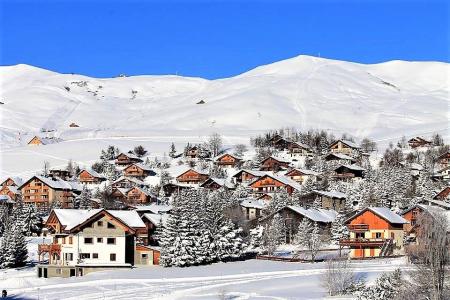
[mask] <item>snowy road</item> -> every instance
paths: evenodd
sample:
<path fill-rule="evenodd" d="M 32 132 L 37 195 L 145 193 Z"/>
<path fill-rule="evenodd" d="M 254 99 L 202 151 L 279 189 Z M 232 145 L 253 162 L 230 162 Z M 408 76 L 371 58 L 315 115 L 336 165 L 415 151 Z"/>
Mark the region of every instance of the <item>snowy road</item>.
<path fill-rule="evenodd" d="M 321 276 L 326 272 L 324 263 L 309 264 L 277 262 L 251 260 L 248 261 L 187 268 L 174 268 L 146 267 L 122 271 L 97 272 L 84 277 L 64 279 L 57 278 L 47 279 L 37 279 L 33 270 L 29 269 L 25 271 L 11 271 L 4 276 L 0 288 L 6 288 L 10 294 L 26 299 L 187 299 L 323 299 L 326 295 L 320 284 Z M 405 268 L 404 260 L 400 259 L 388 259 L 384 260 L 357 262 L 352 262 L 352 267 L 355 272 L 372 280 L 382 272 L 389 272 L 398 267 Z"/>

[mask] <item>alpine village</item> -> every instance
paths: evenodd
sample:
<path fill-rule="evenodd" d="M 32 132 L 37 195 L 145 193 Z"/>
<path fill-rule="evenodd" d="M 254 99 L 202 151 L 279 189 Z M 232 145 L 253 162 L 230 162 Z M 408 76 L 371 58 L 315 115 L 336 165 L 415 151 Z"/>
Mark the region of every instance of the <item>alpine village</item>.
<path fill-rule="evenodd" d="M 38 236 L 41 241 L 37 246 L 36 276 L 45 278 L 83 276 L 91 272 L 156 265 L 164 267 L 182 267 L 250 259 L 274 260 L 312 264 L 333 257 L 348 260 L 363 260 L 405 256 L 412 264 L 420 263 L 421 253 L 431 251 L 435 237 L 448 237 L 450 228 L 450 150 L 439 134 L 402 138 L 381 151 L 369 137 L 357 142 L 346 134 L 339 138 L 324 131 L 312 130 L 305 132 L 285 128 L 250 137 L 248 144 L 225 145 L 221 136 L 215 132 L 201 143 L 185 145 L 184 149 L 177 149 L 173 143 L 164 156 L 156 156 L 142 146 L 136 144 L 134 149 L 119 149 L 112 145 L 101 151 L 95 163 L 88 166 L 70 160 L 67 166 L 55 167 L 44 161 L 42 171 L 30 177 L 10 177 L 2 179 L 0 194 L 1 219 L 0 233 L 3 237 L 0 252 L 0 268 L 24 267 L 30 254 L 27 249 L 27 239 Z M 36 135 L 29 142 L 29 147 L 43 147 L 58 140 Z"/>

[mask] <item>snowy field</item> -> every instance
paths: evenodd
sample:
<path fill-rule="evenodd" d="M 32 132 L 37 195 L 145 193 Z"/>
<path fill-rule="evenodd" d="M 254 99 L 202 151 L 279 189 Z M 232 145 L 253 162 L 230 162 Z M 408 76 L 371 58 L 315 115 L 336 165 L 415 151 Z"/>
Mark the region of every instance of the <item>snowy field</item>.
<path fill-rule="evenodd" d="M 220 263 L 204 266 L 185 268 L 164 268 L 157 266 L 136 268 L 131 270 L 111 271 L 92 273 L 83 277 L 63 279 L 57 278 L 45 279 L 36 277 L 35 268 L 27 268 L 19 271 L 13 270 L 3 271 L 0 276 L 0 289 L 8 289 L 8 294 L 19 299 L 138 299 L 286 299 L 327 299 L 326 292 L 320 284 L 321 278 L 325 272 L 326 263 L 296 263 L 251 260 L 242 262 Z M 382 272 L 390 272 L 398 267 L 407 268 L 403 258 L 364 261 L 351 263 L 352 268 L 358 275 L 366 276 L 369 281 L 373 281 Z M 339 297 L 339 299 L 353 299 L 346 297 Z"/>

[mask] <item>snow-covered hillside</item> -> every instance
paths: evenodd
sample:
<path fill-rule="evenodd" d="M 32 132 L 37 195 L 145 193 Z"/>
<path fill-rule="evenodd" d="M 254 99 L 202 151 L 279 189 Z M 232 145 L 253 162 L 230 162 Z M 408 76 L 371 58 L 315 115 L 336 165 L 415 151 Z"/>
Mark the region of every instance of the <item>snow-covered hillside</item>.
<path fill-rule="evenodd" d="M 195 136 L 207 135 L 214 131 L 227 135 L 242 136 L 258 131 L 286 126 L 301 128 L 319 128 L 331 130 L 337 134 L 345 131 L 358 137 L 367 136 L 377 139 L 389 138 L 444 130 L 448 128 L 449 112 L 449 64 L 437 62 L 416 62 L 394 61 L 372 65 L 368 65 L 304 56 L 294 58 L 259 67 L 236 77 L 217 80 L 209 80 L 176 76 L 141 76 L 100 79 L 78 75 L 60 74 L 26 65 L 6 66 L 0 67 L 1 91 L 1 142 L 4 148 L 19 145 L 19 131 L 23 144 L 25 137 L 37 133 L 42 128 L 57 131 L 53 134 L 65 140 L 127 136 L 132 137 L 164 136 L 169 135 L 182 136 L 186 135 Z M 80 126 L 76 128 L 68 127 L 72 122 Z M 195 104 L 202 100 L 205 104 Z"/>

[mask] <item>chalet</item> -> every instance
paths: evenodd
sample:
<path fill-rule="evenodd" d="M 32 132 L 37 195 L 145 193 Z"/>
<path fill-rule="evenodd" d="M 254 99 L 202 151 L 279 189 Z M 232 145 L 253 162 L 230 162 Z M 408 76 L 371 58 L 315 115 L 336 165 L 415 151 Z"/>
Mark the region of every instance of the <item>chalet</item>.
<path fill-rule="evenodd" d="M 122 152 L 117 155 L 115 159 L 115 164 L 119 166 L 126 166 L 134 163 L 138 163 L 143 162 L 142 159 L 131 153 L 124 153 Z"/>
<path fill-rule="evenodd" d="M 146 183 L 145 183 L 137 178 L 129 177 L 125 177 L 123 176 L 119 178 L 111 184 L 113 188 L 130 188 L 134 186 L 139 186 L 141 187 L 146 186 Z"/>
<path fill-rule="evenodd" d="M 17 177 L 7 177 L 0 185 L 1 186 L 14 186 L 18 187 L 22 185 L 23 184 L 23 180 L 21 178 Z"/>
<path fill-rule="evenodd" d="M 253 220 L 259 219 L 262 215 L 262 211 L 266 208 L 267 204 L 267 201 L 260 199 L 254 199 L 248 198 L 250 199 L 243 199 L 240 201 L 240 205 L 243 211 L 246 218 L 246 220 L 252 221 Z"/>
<path fill-rule="evenodd" d="M 39 208 L 46 208 L 56 200 L 60 203 L 62 208 L 68 208 L 73 207 L 73 201 L 75 198 L 76 194 L 81 193 L 81 187 L 77 182 L 65 181 L 59 178 L 54 177 L 50 178 L 36 175 L 24 182 L 19 188 L 22 195 L 23 202 L 27 204 L 33 204 Z"/>
<path fill-rule="evenodd" d="M 308 145 L 298 142 L 289 142 L 288 147 L 287 147 L 289 155 L 292 157 L 300 157 L 304 156 L 308 157 L 313 155 L 313 151 L 312 150 Z"/>
<path fill-rule="evenodd" d="M 79 182 L 85 184 L 99 184 L 107 179 L 106 178 L 106 177 L 100 174 L 94 170 L 90 169 L 82 169 L 78 175 Z"/>
<path fill-rule="evenodd" d="M 217 165 L 222 167 L 233 168 L 237 167 L 237 166 L 242 160 L 242 159 L 238 157 L 231 154 L 226 153 L 221 155 L 220 155 L 215 158 L 214 159 L 214 163 Z"/>
<path fill-rule="evenodd" d="M 211 177 L 204 182 L 199 186 L 201 187 L 210 190 L 217 190 L 221 188 L 223 188 L 231 190 L 235 189 L 235 188 L 234 184 L 225 179 L 221 178 L 217 178 Z"/>
<path fill-rule="evenodd" d="M 265 172 L 257 170 L 254 170 L 242 169 L 232 176 L 233 180 L 237 183 L 247 183 L 253 181 L 253 180 L 262 176 L 266 174 Z"/>
<path fill-rule="evenodd" d="M 273 147 L 277 149 L 278 150 L 282 151 L 288 149 L 288 147 L 291 142 L 287 139 L 280 136 L 275 136 L 271 141 Z"/>
<path fill-rule="evenodd" d="M 167 197 L 173 196 L 171 195 L 175 193 L 179 193 L 184 189 L 189 189 L 190 187 L 183 185 L 172 183 L 166 183 L 168 184 L 164 184 L 162 188 L 163 188 L 164 194 Z"/>
<path fill-rule="evenodd" d="M 146 204 L 157 201 L 157 199 L 156 195 L 149 191 L 143 188 L 136 186 L 127 191 L 126 194 L 126 199 L 127 204 Z"/>
<path fill-rule="evenodd" d="M 340 240 L 340 246 L 350 247 L 350 258 L 377 257 L 404 254 L 403 242 L 404 236 L 404 226 L 409 223 L 407 220 L 393 212 L 389 208 L 381 207 L 369 207 L 362 210 L 347 220 L 345 221 L 350 232 L 350 238 Z"/>
<path fill-rule="evenodd" d="M 17 200 L 20 197 L 21 193 L 18 187 L 16 186 L 10 186 L 4 185 L 6 186 L 2 186 L 0 190 L 0 195 L 5 195 L 7 196 L 13 201 Z"/>
<path fill-rule="evenodd" d="M 193 159 L 198 158 L 202 158 L 200 157 L 207 158 L 211 156 L 211 155 L 210 151 L 198 145 L 193 145 L 195 146 L 188 147 L 185 152 L 185 157 Z"/>
<path fill-rule="evenodd" d="M 176 177 L 176 181 L 179 183 L 190 184 L 200 184 L 207 180 L 209 177 L 208 173 L 204 171 L 195 170 L 191 168 L 189 169 L 184 171 Z"/>
<path fill-rule="evenodd" d="M 49 171 L 50 178 L 51 177 L 57 177 L 64 180 L 69 180 L 71 176 L 70 172 L 66 169 L 56 168 L 51 168 Z"/>
<path fill-rule="evenodd" d="M 408 239 L 410 242 L 415 241 L 416 233 L 419 226 L 420 220 L 419 222 L 420 216 L 424 213 L 429 213 L 432 215 L 439 213 L 445 215 L 450 221 L 450 211 L 440 207 L 421 204 L 417 204 L 405 210 L 400 215 L 410 223 L 405 225 L 405 231 L 408 235 Z M 447 231 L 448 233 L 450 230 L 450 224 L 448 224 L 449 228 Z"/>
<path fill-rule="evenodd" d="M 331 144 L 330 143 L 329 149 L 331 153 L 338 153 L 348 155 L 355 155 L 359 152 L 360 148 L 357 144 L 351 141 L 341 139 L 336 141 Z"/>
<path fill-rule="evenodd" d="M 365 169 L 359 166 L 355 165 L 341 165 L 335 169 L 331 177 L 334 179 L 338 180 L 349 181 L 363 178 L 364 176 Z"/>
<path fill-rule="evenodd" d="M 292 194 L 294 190 L 301 191 L 301 186 L 296 182 L 287 177 L 283 176 L 279 176 L 270 174 L 266 174 L 261 177 L 256 179 L 248 185 L 252 188 L 254 194 L 259 195 L 268 193 L 272 193 L 279 192 L 284 189 L 289 193 L 287 194 Z"/>
<path fill-rule="evenodd" d="M 440 169 L 447 168 L 450 164 L 450 151 L 446 151 L 448 152 L 444 153 L 437 158 L 437 162 L 438 166 Z"/>
<path fill-rule="evenodd" d="M 284 176 L 288 177 L 293 180 L 299 183 L 300 184 L 304 184 L 305 181 L 309 178 L 314 182 L 320 180 L 319 173 L 318 173 L 311 170 L 298 169 L 294 168 L 286 172 Z"/>
<path fill-rule="evenodd" d="M 329 153 L 324 157 L 325 161 L 336 161 L 347 164 L 352 164 L 356 162 L 357 161 L 353 158 L 345 154 L 339 153 Z"/>
<path fill-rule="evenodd" d="M 290 164 L 290 162 L 279 158 L 276 158 L 272 156 L 269 157 L 260 162 L 260 170 L 263 171 L 272 171 L 277 172 L 288 168 Z"/>
<path fill-rule="evenodd" d="M 450 186 L 447 186 L 437 193 L 433 198 L 434 200 L 438 200 L 445 201 L 450 200 Z"/>
<path fill-rule="evenodd" d="M 286 232 L 285 233 L 287 243 L 292 242 L 293 238 L 296 234 L 298 230 L 300 222 L 301 223 L 305 217 L 312 223 L 317 223 L 321 230 L 324 231 L 328 230 L 331 226 L 332 222 L 334 222 L 337 216 L 337 212 L 333 210 L 322 209 L 306 208 L 299 206 L 287 206 L 280 209 L 262 220 L 261 219 L 261 223 L 267 223 L 271 221 L 274 215 L 279 214 L 284 222 Z"/>
<path fill-rule="evenodd" d="M 148 176 L 153 176 L 157 174 L 149 167 L 143 164 L 139 163 L 132 163 L 132 164 L 126 167 L 123 171 L 124 176 L 133 177 L 143 179 Z"/>
<path fill-rule="evenodd" d="M 329 191 L 313 190 L 312 192 L 302 195 L 300 199 L 305 207 L 311 207 L 315 202 L 320 204 L 321 208 L 326 209 L 331 209 L 336 211 L 340 211 L 345 208 L 345 204 L 347 196 L 347 194 L 336 191 Z"/>
<path fill-rule="evenodd" d="M 128 200 L 128 191 L 132 188 L 113 188 L 111 194 L 112 197 L 118 202 L 123 203 L 121 204 L 126 204 Z"/>
<path fill-rule="evenodd" d="M 35 136 L 26 144 L 34 146 L 42 145 L 46 145 L 59 142 L 62 139 L 55 138 L 43 137 Z"/>
<path fill-rule="evenodd" d="M 135 211 L 119 211 L 99 209 L 88 210 L 60 209 L 53 209 L 44 225 L 52 232 L 53 240 L 52 244 L 42 244 L 38 245 L 39 262 L 43 261 L 44 257 L 48 256 L 48 264 L 39 264 L 37 268 L 38 277 L 63 277 L 82 276 L 95 271 L 120 268 L 130 268 L 141 260 L 135 261 L 136 247 L 136 239 L 147 236 L 146 226 Z"/>
<path fill-rule="evenodd" d="M 421 137 L 415 137 L 408 140 L 408 145 L 413 149 L 420 147 L 426 147 L 431 146 L 431 142 Z"/>
<path fill-rule="evenodd" d="M 164 228 L 166 225 L 169 215 L 167 214 L 149 213 L 145 213 L 142 215 L 142 219 L 147 228 L 148 235 L 147 238 L 147 243 L 148 245 L 159 246 L 159 242 L 156 236 L 155 235 L 157 228 Z"/>

